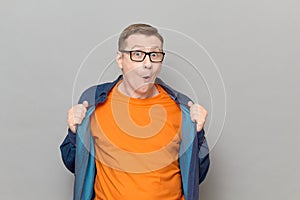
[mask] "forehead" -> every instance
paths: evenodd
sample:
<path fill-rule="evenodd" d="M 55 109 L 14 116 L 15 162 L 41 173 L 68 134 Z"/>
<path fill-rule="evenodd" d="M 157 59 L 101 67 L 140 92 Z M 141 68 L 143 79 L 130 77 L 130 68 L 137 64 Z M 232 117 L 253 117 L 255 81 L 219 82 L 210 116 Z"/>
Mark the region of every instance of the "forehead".
<path fill-rule="evenodd" d="M 141 34 L 132 34 L 134 35 L 130 35 L 126 40 L 126 44 L 127 48 L 131 49 L 136 48 L 147 48 L 151 49 L 160 48 L 160 49 L 162 48 L 162 44 L 159 38 L 153 35 L 151 36 L 149 36 Z"/>

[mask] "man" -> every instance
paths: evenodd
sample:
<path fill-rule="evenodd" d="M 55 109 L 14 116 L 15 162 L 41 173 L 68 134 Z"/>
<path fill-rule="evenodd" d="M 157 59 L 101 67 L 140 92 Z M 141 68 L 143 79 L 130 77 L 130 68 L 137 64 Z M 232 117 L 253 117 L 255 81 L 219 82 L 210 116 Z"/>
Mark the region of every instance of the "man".
<path fill-rule="evenodd" d="M 121 34 L 119 40 L 119 50 L 117 54 L 116 61 L 123 74 L 114 81 L 94 86 L 86 90 L 81 96 L 78 104 L 72 107 L 68 113 L 68 134 L 60 147 L 64 164 L 71 172 L 75 173 L 74 200 L 105 199 L 167 199 L 174 199 L 197 200 L 199 195 L 199 184 L 205 179 L 209 166 L 208 146 L 205 139 L 203 127 L 207 113 L 205 109 L 197 104 L 193 104 L 189 98 L 173 89 L 157 78 L 164 58 L 163 45 L 163 39 L 155 27 L 145 24 L 134 24 L 127 27 Z"/>

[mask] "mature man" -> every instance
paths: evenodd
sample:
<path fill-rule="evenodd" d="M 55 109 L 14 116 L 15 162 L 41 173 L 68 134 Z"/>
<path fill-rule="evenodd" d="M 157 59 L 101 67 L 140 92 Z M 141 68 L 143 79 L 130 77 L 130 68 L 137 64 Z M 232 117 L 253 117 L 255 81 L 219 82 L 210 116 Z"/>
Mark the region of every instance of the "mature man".
<path fill-rule="evenodd" d="M 68 113 L 68 134 L 60 147 L 64 164 L 71 172 L 75 173 L 74 200 L 105 199 L 124 199 L 132 200 L 136 199 L 195 200 L 199 197 L 199 184 L 204 180 L 209 167 L 208 147 L 205 139 L 203 126 L 207 113 L 205 109 L 197 104 L 193 104 L 189 98 L 173 89 L 158 78 L 164 57 L 163 46 L 163 39 L 155 27 L 145 24 L 134 24 L 127 27 L 121 34 L 119 40 L 119 49 L 117 53 L 116 61 L 123 74 L 114 81 L 94 86 L 86 90 L 81 96 L 78 104 L 72 107 Z"/>

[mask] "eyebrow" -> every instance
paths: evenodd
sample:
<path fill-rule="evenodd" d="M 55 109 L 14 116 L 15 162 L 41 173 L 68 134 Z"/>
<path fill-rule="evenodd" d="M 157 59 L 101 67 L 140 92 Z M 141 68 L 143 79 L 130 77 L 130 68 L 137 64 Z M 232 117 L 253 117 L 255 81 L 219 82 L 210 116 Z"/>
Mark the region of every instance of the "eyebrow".
<path fill-rule="evenodd" d="M 140 48 L 146 48 L 143 46 L 139 45 L 135 45 L 130 49 L 132 50 L 137 47 Z M 155 47 L 151 47 L 150 49 L 157 49 L 162 50 L 161 47 L 157 46 L 153 46 Z"/>

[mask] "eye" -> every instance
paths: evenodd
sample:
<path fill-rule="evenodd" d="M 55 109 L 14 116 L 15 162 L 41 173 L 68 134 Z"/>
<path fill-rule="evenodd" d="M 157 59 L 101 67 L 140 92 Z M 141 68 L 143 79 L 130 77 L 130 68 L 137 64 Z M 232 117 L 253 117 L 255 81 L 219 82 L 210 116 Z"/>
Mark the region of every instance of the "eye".
<path fill-rule="evenodd" d="M 159 55 L 155 52 L 151 52 L 150 56 L 153 57 L 157 57 Z"/>
<path fill-rule="evenodd" d="M 142 52 L 138 51 L 134 51 L 133 54 L 135 57 L 140 57 L 144 54 Z"/>

